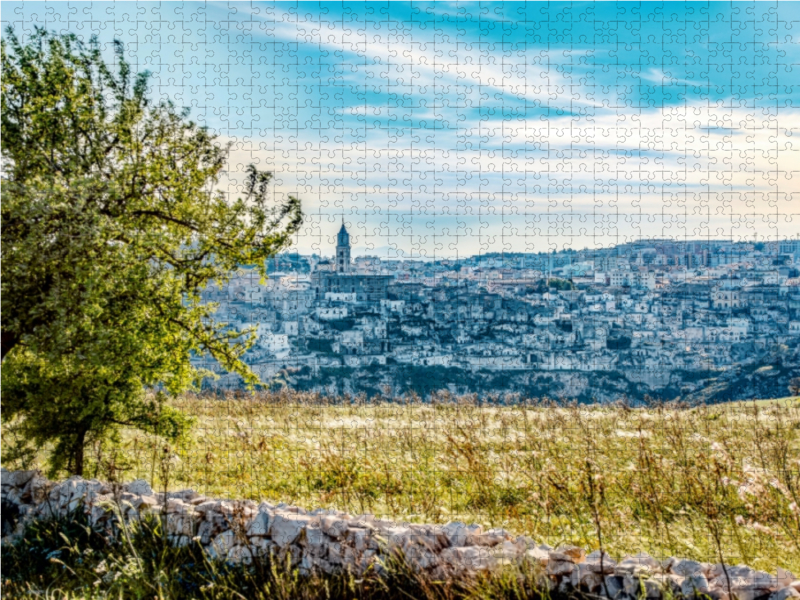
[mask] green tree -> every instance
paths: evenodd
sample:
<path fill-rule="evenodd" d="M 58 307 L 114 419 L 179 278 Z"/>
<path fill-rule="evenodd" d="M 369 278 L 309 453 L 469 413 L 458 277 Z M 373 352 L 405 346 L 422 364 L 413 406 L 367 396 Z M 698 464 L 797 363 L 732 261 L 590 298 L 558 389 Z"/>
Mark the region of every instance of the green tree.
<path fill-rule="evenodd" d="M 4 423 L 26 440 L 39 445 L 54 442 L 51 467 L 82 473 L 85 445 L 127 425 L 176 436 L 187 422 L 164 405 L 164 395 L 195 387 L 208 372 L 192 367 L 191 354 L 207 354 L 252 385 L 259 379 L 239 358 L 255 340 L 253 330 L 239 331 L 213 318 L 216 305 L 202 302 L 200 292 L 210 284 L 224 284 L 240 265 L 255 265 L 266 278 L 266 260 L 288 245 L 303 219 L 297 198 L 272 203 L 267 195 L 271 174 L 248 166 L 241 199 L 230 199 L 217 189 L 229 149 L 168 102 L 154 103 L 147 99 L 148 72 L 132 76 L 121 44 L 115 41 L 115 70 L 104 62 L 96 37 L 84 45 L 73 35 L 56 35 L 40 29 L 24 45 L 10 29 L 2 45 L 2 386 Z"/>
<path fill-rule="evenodd" d="M 569 290 L 576 289 L 572 281 L 563 279 L 555 278 L 550 278 L 547 283 L 548 287 L 553 288 L 557 290 Z"/>

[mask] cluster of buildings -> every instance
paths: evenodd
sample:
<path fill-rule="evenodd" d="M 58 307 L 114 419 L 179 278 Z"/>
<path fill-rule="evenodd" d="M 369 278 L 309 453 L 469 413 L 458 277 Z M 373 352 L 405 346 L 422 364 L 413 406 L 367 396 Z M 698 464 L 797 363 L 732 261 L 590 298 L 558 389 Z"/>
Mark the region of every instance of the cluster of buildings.
<path fill-rule="evenodd" d="M 203 299 L 219 303 L 218 318 L 237 328 L 255 327 L 257 340 L 244 359 L 266 382 L 285 369 L 302 369 L 312 377 L 322 368 L 390 368 L 394 365 L 459 368 L 466 371 L 611 372 L 665 386 L 676 373 L 723 371 L 733 365 L 755 364 L 777 347 L 797 348 L 800 343 L 800 240 L 760 243 L 705 241 L 643 240 L 606 249 L 530 254 L 488 254 L 457 260 L 384 260 L 373 257 L 352 258 L 349 233 L 342 224 L 333 258 L 282 254 L 270 267 L 270 279 L 262 285 L 256 272 L 243 270 L 223 288 L 209 287 Z M 198 357 L 198 365 L 214 367 Z"/>

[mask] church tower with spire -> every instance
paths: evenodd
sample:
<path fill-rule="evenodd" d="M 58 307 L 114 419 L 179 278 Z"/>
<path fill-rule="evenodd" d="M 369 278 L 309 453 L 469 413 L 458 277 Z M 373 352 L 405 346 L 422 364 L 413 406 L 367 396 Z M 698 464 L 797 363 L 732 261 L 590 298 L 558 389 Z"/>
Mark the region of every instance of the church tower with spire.
<path fill-rule="evenodd" d="M 342 219 L 342 225 L 337 235 L 336 250 L 334 269 L 326 268 L 318 268 L 311 275 L 312 284 L 316 291 L 317 299 L 321 301 L 328 300 L 332 302 L 351 302 L 377 304 L 388 297 L 388 286 L 393 277 L 387 274 L 376 275 L 356 272 L 351 262 L 351 253 L 350 236 Z M 320 261 L 320 266 L 324 262 L 329 265 L 331 261 Z M 347 295 L 346 299 L 340 295 Z"/>
<path fill-rule="evenodd" d="M 336 273 L 349 273 L 351 269 L 350 240 L 349 235 L 343 221 L 341 228 L 337 236 L 336 257 Z"/>

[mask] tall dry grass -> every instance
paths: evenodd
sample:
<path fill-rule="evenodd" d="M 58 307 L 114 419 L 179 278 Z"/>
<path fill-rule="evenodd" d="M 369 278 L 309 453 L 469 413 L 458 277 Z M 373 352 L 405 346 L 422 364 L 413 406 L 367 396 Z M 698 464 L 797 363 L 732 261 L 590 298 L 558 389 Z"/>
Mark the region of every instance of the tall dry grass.
<path fill-rule="evenodd" d="M 253 395 L 232 394 L 222 397 L 186 395 L 173 403 L 198 419 L 188 439 L 169 449 L 169 469 L 164 469 L 164 441 L 135 432 L 124 432 L 118 443 L 92 449 L 89 474 L 126 480 L 143 477 L 160 489 L 167 471 L 171 488 L 191 487 L 207 495 L 284 501 L 307 507 L 334 507 L 356 513 L 368 512 L 405 521 L 440 522 L 458 520 L 505 528 L 550 544 L 571 543 L 620 555 L 643 550 L 658 558 L 674 555 L 715 562 L 745 563 L 774 572 L 776 565 L 800 572 L 800 399 L 690 407 L 672 403 L 634 409 L 623 404 L 595 406 L 526 402 L 503 406 L 440 392 L 427 401 L 389 401 L 384 398 L 325 398 L 318 395 L 286 391 Z"/>

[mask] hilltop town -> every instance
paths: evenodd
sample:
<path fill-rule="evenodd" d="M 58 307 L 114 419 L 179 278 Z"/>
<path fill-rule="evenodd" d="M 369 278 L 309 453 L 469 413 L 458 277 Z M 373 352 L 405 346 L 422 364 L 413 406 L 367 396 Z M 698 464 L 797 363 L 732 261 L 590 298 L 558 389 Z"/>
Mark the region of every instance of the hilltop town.
<path fill-rule="evenodd" d="M 216 317 L 238 328 L 254 327 L 258 339 L 244 359 L 264 381 L 335 393 L 427 393 L 444 388 L 456 393 L 518 392 L 527 396 L 590 400 L 692 397 L 714 400 L 785 395 L 788 376 L 800 366 L 800 240 L 765 242 L 643 240 L 598 250 L 565 250 L 546 253 L 484 254 L 458 260 L 388 260 L 369 256 L 351 257 L 350 234 L 342 223 L 333 258 L 285 253 L 269 263 L 269 279 L 262 285 L 256 270 L 242 269 L 226 286 L 207 288 L 202 300 L 220 304 Z M 212 385 L 237 388 L 239 376 L 224 375 L 210 359 L 197 357 L 194 363 L 222 374 Z"/>

